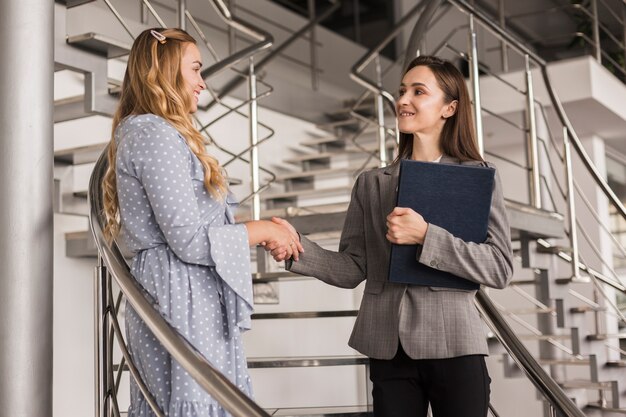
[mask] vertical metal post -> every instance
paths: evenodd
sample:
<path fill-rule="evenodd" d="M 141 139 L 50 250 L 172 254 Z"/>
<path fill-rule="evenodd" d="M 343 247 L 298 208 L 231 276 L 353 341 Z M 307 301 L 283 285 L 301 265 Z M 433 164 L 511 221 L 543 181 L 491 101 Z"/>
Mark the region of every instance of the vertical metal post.
<path fill-rule="evenodd" d="M 228 25 L 228 39 L 229 55 L 231 55 L 235 53 L 236 49 L 236 30 L 230 25 Z M 236 0 L 229 0 L 229 8 L 232 16 L 236 15 L 235 14 L 235 4 Z"/>
<path fill-rule="evenodd" d="M 360 15 L 360 0 L 353 0 L 353 4 L 354 26 L 354 34 L 356 43 L 360 43 L 361 42 L 361 38 Z"/>
<path fill-rule="evenodd" d="M 384 101 L 382 93 L 378 93 L 376 97 L 376 109 L 378 125 L 377 134 L 378 134 L 380 167 L 384 167 L 387 166 L 387 158 L 386 137 L 384 111 Z M 375 64 L 378 88 L 382 89 L 382 71 L 380 59 L 380 55 L 377 53 L 375 60 Z"/>
<path fill-rule="evenodd" d="M 53 412 L 52 403 L 53 325 L 53 145 L 54 9 L 62 6 L 53 2 L 37 0 L 0 1 L 0 36 L 3 41 L 3 55 L 5 59 L 0 66 L 0 148 L 0 193 L 2 197 L 0 223 L 0 371 L 0 414 L 28 417 L 52 416 Z"/>
<path fill-rule="evenodd" d="M 470 34 L 469 41 L 470 79 L 472 87 L 473 99 L 474 114 L 477 142 L 480 154 L 484 155 L 483 131 L 481 109 L 480 87 L 479 78 L 478 56 L 477 47 L 477 37 L 475 29 L 474 18 L 473 14 L 469 15 Z"/>
<path fill-rule="evenodd" d="M 317 59 L 316 36 L 316 28 L 314 24 L 310 30 L 310 55 L 311 75 L 312 89 L 317 92 L 319 83 L 317 71 L 318 66 Z M 315 0 L 308 0 L 308 6 L 309 18 L 312 22 L 316 17 Z"/>
<path fill-rule="evenodd" d="M 571 266 L 572 280 L 576 281 L 580 281 L 579 265 L 579 253 L 577 233 L 576 213 L 575 206 L 575 192 L 573 182 L 573 173 L 571 149 L 567 127 L 563 126 L 563 133 L 564 158 L 565 168 L 566 190 L 567 194 L 569 233 L 572 260 L 571 261 Z"/>
<path fill-rule="evenodd" d="M 621 10 L 621 14 L 622 18 L 621 20 L 623 35 L 623 45 L 622 54 L 623 52 L 625 58 L 624 59 L 623 67 L 626 72 L 626 3 L 622 2 Z"/>
<path fill-rule="evenodd" d="M 250 138 L 250 145 L 252 146 L 250 151 L 251 189 L 254 194 L 252 200 L 252 220 L 260 220 L 260 197 L 258 193 L 260 186 L 260 178 L 258 154 L 258 117 L 257 94 L 256 78 L 253 58 L 249 59 L 249 97 L 250 101 L 249 106 Z"/>
<path fill-rule="evenodd" d="M 536 121 L 534 93 L 529 56 L 525 55 L 525 62 L 526 99 L 526 120 L 528 132 L 527 149 L 527 155 L 529 170 L 529 180 L 530 204 L 534 207 L 541 209 L 542 205 L 540 187 L 540 172 L 538 160 L 538 149 Z"/>
<path fill-rule="evenodd" d="M 142 2 L 140 2 L 140 20 L 142 24 L 146 24 L 148 23 L 149 15 L 149 11 L 146 5 Z"/>
<path fill-rule="evenodd" d="M 508 50 L 506 41 L 502 40 L 500 41 L 501 57 L 501 61 L 502 71 L 506 74 L 509 70 L 508 55 Z M 505 13 L 504 0 L 498 0 L 498 10 L 500 27 L 505 30 L 506 22 Z"/>
<path fill-rule="evenodd" d="M 107 271 L 104 265 L 101 257 L 98 257 L 98 264 L 95 269 L 94 296 L 94 305 L 95 309 L 94 320 L 94 341 L 95 347 L 94 351 L 95 355 L 94 362 L 95 367 L 94 371 L 95 385 L 95 417 L 108 417 L 109 403 L 109 382 L 107 365 L 108 361 L 108 301 L 107 297 L 109 288 L 108 287 Z"/>
<path fill-rule="evenodd" d="M 186 0 L 178 0 L 177 14 L 178 26 L 181 30 L 186 30 L 186 13 L 185 13 L 187 8 L 186 5 Z"/>
<path fill-rule="evenodd" d="M 592 28 L 592 33 L 594 45 L 594 51 L 596 60 L 600 63 L 602 62 L 601 47 L 600 41 L 599 24 L 599 20 L 597 4 L 597 0 L 591 0 Z"/>

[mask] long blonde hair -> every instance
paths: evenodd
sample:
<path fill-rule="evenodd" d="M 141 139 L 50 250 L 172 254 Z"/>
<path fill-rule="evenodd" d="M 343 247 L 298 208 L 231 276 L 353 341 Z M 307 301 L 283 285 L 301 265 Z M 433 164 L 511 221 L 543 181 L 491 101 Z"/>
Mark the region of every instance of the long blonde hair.
<path fill-rule="evenodd" d="M 119 104 L 113 119 L 112 132 L 108 154 L 108 169 L 104 177 L 103 186 L 104 213 L 106 217 L 104 235 L 110 240 L 114 239 L 119 232 L 120 227 L 119 206 L 116 179 L 116 152 L 115 131 L 118 126 L 127 116 L 151 113 L 164 118 L 183 136 L 192 152 L 198 157 L 205 170 L 204 184 L 208 192 L 218 199 L 222 199 L 227 189 L 222 169 L 216 159 L 207 154 L 205 147 L 206 143 L 204 136 L 195 128 L 190 113 L 193 98 L 187 89 L 181 71 L 181 61 L 185 46 L 196 43 L 195 39 L 181 29 L 156 29 L 144 30 L 136 39 L 131 49 L 123 82 Z M 151 31 L 159 32 L 164 37 L 152 35 Z"/>

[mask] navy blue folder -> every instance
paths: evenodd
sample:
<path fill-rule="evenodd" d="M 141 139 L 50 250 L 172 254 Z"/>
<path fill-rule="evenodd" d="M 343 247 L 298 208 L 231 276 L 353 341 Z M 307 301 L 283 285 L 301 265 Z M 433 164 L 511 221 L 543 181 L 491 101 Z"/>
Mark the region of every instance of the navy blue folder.
<path fill-rule="evenodd" d="M 484 166 L 454 165 L 406 160 L 401 160 L 397 200 L 397 207 L 409 207 L 422 215 L 426 222 L 439 226 L 467 242 L 481 243 L 486 241 L 495 170 Z M 416 256 L 418 245 L 400 245 L 392 244 L 389 271 L 389 281 L 416 285 L 465 289 L 479 289 L 479 284 L 438 269 L 432 268 L 417 261 Z"/>

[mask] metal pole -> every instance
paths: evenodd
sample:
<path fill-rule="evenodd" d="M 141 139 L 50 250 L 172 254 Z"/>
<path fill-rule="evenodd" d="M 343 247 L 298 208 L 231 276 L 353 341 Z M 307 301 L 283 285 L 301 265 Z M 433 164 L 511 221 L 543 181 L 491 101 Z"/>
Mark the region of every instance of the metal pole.
<path fill-rule="evenodd" d="M 623 2 L 622 5 L 621 10 L 622 14 L 622 18 L 621 22 L 623 31 L 623 47 L 622 52 L 625 56 L 623 65 L 625 72 L 626 70 L 626 3 Z"/>
<path fill-rule="evenodd" d="M 254 194 L 252 198 L 252 220 L 260 220 L 260 196 L 258 192 L 260 188 L 260 175 L 258 155 L 258 147 L 256 146 L 258 142 L 258 115 L 256 79 L 253 57 L 249 60 L 249 97 L 250 101 L 249 106 L 250 136 L 250 145 L 252 146 L 250 150 L 251 189 Z"/>
<path fill-rule="evenodd" d="M 54 9 L 62 6 L 49 0 L 0 1 L 0 37 L 3 41 L 4 62 L 0 66 L 0 125 L 2 129 L 0 133 L 0 193 L 2 197 L 0 225 L 0 341 L 0 414 L 27 417 L 51 416 L 53 412 L 52 404 L 53 324 L 53 137 Z"/>
<path fill-rule="evenodd" d="M 538 160 L 538 146 L 536 124 L 534 93 L 529 56 L 525 54 L 525 67 L 526 93 L 526 102 L 527 124 L 528 131 L 527 154 L 529 168 L 530 200 L 531 205 L 537 208 L 542 208 L 540 188 L 540 172 Z"/>
<path fill-rule="evenodd" d="M 228 39 L 229 55 L 233 55 L 236 50 L 236 32 L 234 28 L 230 25 L 228 25 Z M 229 0 L 228 5 L 229 5 L 229 9 L 233 18 L 235 15 L 235 4 L 236 0 Z"/>
<path fill-rule="evenodd" d="M 379 154 L 380 162 L 379 166 L 383 167 L 387 166 L 386 132 L 385 131 L 384 104 L 384 99 L 382 94 L 376 94 L 376 107 L 378 126 L 377 133 L 379 145 Z M 382 89 L 382 71 L 380 59 L 380 54 L 377 54 L 375 60 L 375 65 L 377 78 L 377 82 L 379 89 Z"/>
<path fill-rule="evenodd" d="M 187 8 L 186 5 L 186 0 L 178 0 L 177 16 L 178 20 L 178 27 L 183 30 L 186 30 L 186 14 L 185 12 Z"/>
<path fill-rule="evenodd" d="M 360 15 L 360 0 L 353 0 L 353 4 L 354 26 L 354 30 L 355 30 L 354 34 L 356 43 L 360 43 L 361 42 L 361 38 Z"/>
<path fill-rule="evenodd" d="M 95 267 L 94 281 L 94 355 L 95 403 L 95 417 L 109 417 L 109 382 L 107 364 L 108 352 L 108 288 L 107 271 L 102 258 L 98 256 L 98 266 Z"/>
<path fill-rule="evenodd" d="M 149 12 L 147 6 L 142 2 L 140 2 L 140 22 L 145 25 L 149 24 L 148 23 L 149 16 Z"/>
<path fill-rule="evenodd" d="M 599 29 L 598 10 L 597 5 L 597 0 L 591 0 L 592 16 L 592 33 L 594 45 L 595 59 L 600 63 L 602 62 L 601 49 Z"/>
<path fill-rule="evenodd" d="M 469 15 L 470 35 L 469 41 L 470 79 L 472 87 L 474 111 L 474 117 L 476 132 L 477 144 L 481 155 L 484 155 L 483 133 L 481 109 L 480 87 L 479 78 L 477 43 L 477 37 L 475 29 L 473 13 Z"/>
<path fill-rule="evenodd" d="M 573 183 L 573 173 L 571 149 L 567 128 L 563 126 L 563 141 L 564 151 L 565 173 L 567 192 L 568 214 L 571 254 L 572 258 L 571 263 L 572 280 L 576 281 L 580 281 L 579 265 L 579 255 L 577 232 L 576 214 L 575 205 L 575 191 Z"/>
<path fill-rule="evenodd" d="M 506 74 L 509 70 L 508 55 L 508 50 L 506 41 L 502 40 L 500 42 L 502 71 Z M 499 21 L 501 29 L 505 29 L 506 24 L 505 13 L 504 0 L 498 0 L 498 5 Z"/>
<path fill-rule="evenodd" d="M 312 89 L 317 92 L 318 88 L 318 84 L 319 82 L 317 74 L 317 70 L 318 66 L 317 61 L 316 36 L 316 26 L 312 25 L 310 29 L 310 55 L 311 75 Z M 316 17 L 315 0 L 308 0 L 308 7 L 309 17 L 310 21 L 314 21 Z"/>

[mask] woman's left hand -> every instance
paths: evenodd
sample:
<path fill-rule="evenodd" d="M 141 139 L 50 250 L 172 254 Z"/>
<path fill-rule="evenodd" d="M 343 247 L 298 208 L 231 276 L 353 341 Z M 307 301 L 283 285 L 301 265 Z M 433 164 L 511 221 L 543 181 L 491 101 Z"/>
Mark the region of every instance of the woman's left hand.
<path fill-rule="evenodd" d="M 423 244 L 427 230 L 428 224 L 420 214 L 409 208 L 397 207 L 387 216 L 387 232 L 386 237 L 391 243 L 404 245 L 417 244 Z"/>

